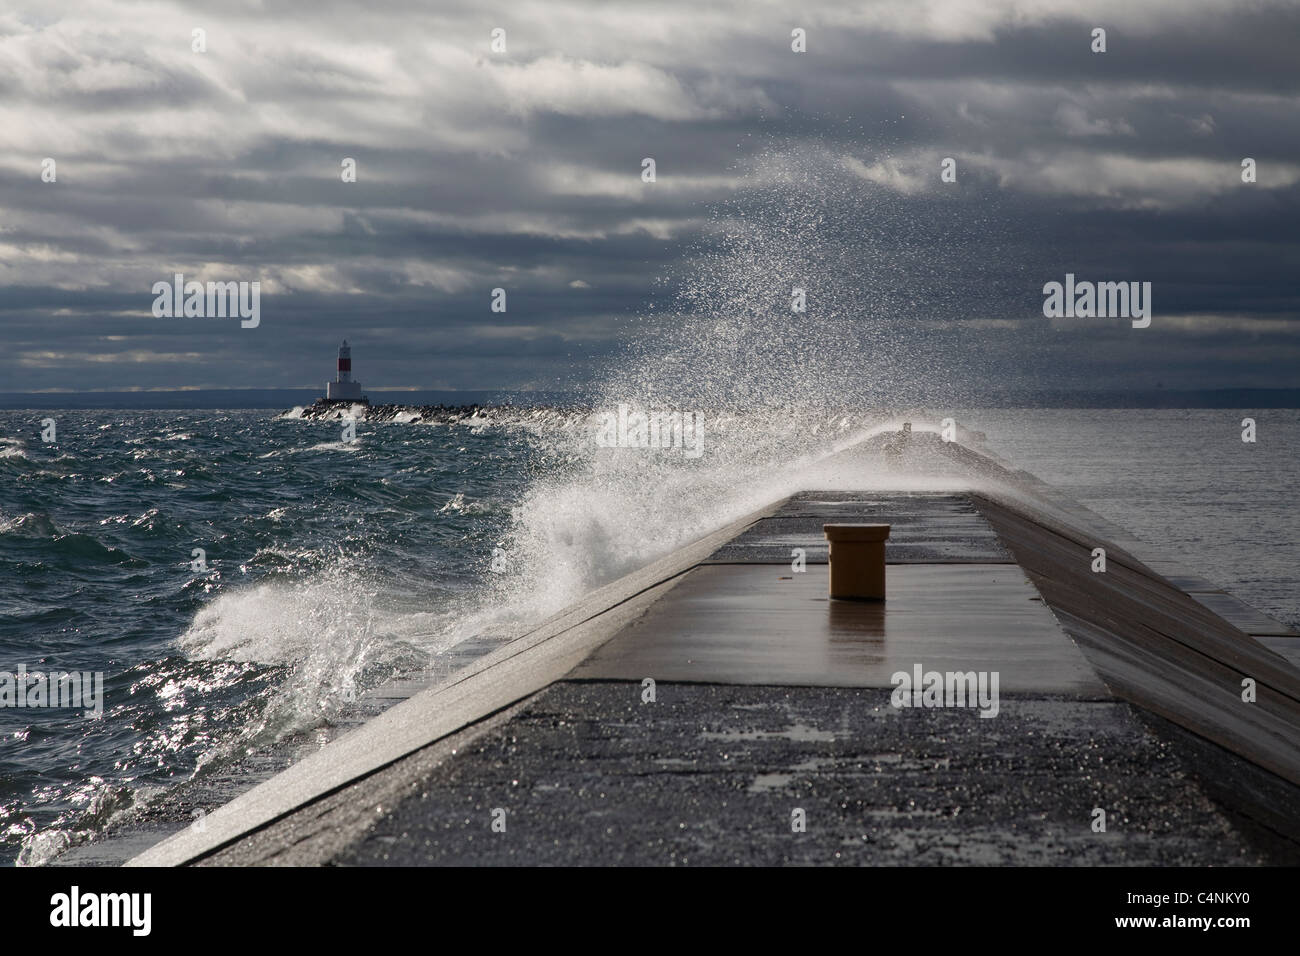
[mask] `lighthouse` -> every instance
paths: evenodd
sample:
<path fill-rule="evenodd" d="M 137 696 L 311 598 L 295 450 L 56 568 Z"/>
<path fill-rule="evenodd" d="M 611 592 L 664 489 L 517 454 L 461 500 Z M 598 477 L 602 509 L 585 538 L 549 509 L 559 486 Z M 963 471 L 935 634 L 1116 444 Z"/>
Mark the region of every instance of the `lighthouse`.
<path fill-rule="evenodd" d="M 348 342 L 344 340 L 338 352 L 336 381 L 327 383 L 327 391 L 326 400 L 331 401 L 364 401 L 359 383 L 352 380 L 351 371 L 351 352 Z"/>

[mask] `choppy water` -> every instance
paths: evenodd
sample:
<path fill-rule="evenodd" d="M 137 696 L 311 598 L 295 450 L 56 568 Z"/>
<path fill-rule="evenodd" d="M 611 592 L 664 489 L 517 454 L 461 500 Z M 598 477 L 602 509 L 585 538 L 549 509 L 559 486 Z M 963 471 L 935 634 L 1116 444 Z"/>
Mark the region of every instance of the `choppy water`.
<path fill-rule="evenodd" d="M 0 710 L 0 822 L 9 859 L 26 840 L 36 858 L 205 765 L 333 720 L 359 689 L 426 663 L 456 638 L 464 597 L 483 576 L 485 561 L 528 480 L 528 436 L 473 428 L 363 428 L 355 443 L 343 443 L 337 426 L 273 420 L 266 412 L 189 414 L 56 412 L 57 443 L 42 443 L 38 416 L 7 412 L 0 420 L 0 569 L 0 669 L 104 671 L 106 707 L 101 720 L 64 710 Z M 194 549 L 204 549 L 207 571 L 194 571 Z"/>
<path fill-rule="evenodd" d="M 42 863 L 114 820 L 166 802 L 175 785 L 343 720 L 359 694 L 398 675 L 436 673 L 470 637 L 500 638 L 754 507 L 801 487 L 801 467 L 860 436 L 882 419 L 875 416 L 723 418 L 702 458 L 581 455 L 586 423 L 576 417 L 538 410 L 438 426 L 404 423 L 359 426 L 356 442 L 343 441 L 338 423 L 279 419 L 265 412 L 15 412 L 0 416 L 0 669 L 103 671 L 106 702 L 99 719 L 68 710 L 0 709 L 0 822 L 4 859 Z M 1228 411 L 974 411 L 959 413 L 962 423 L 987 432 L 989 447 L 1283 620 L 1300 624 L 1298 513 L 1291 500 L 1300 412 L 1261 411 L 1256 445 L 1240 442 L 1240 414 Z M 57 442 L 40 441 L 40 418 L 56 418 Z M 206 572 L 192 567 L 196 547 L 205 550 Z"/>
<path fill-rule="evenodd" d="M 981 410 L 957 415 L 985 432 L 991 449 L 1154 546 L 1159 553 L 1179 562 L 1292 627 L 1300 624 L 1300 511 L 1294 492 L 1300 477 L 1300 409 L 1126 410 Z M 1242 420 L 1248 416 L 1256 421 L 1255 443 L 1242 442 Z"/>

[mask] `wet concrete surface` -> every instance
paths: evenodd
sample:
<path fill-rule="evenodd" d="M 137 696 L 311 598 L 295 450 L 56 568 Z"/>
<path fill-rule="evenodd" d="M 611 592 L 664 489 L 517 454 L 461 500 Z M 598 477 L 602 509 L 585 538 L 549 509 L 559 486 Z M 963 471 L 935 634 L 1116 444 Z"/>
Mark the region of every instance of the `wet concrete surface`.
<path fill-rule="evenodd" d="M 638 683 L 567 681 L 553 685 L 513 719 L 482 736 L 422 778 L 404 801 L 384 810 L 361 840 L 331 860 L 342 865 L 627 865 L 1250 864 L 1265 858 L 1242 839 L 1190 777 L 1169 746 L 1143 729 L 1125 703 L 1004 696 L 998 719 L 983 719 L 970 709 L 894 709 L 882 690 L 659 684 L 655 703 L 643 703 Z M 1094 808 L 1106 809 L 1106 833 L 1093 832 Z M 804 810 L 807 832 L 792 832 L 792 812 Z M 492 832 L 493 810 L 504 810 L 505 832 Z"/>
<path fill-rule="evenodd" d="M 1002 692 L 1021 691 L 1087 697 L 1110 696 L 1071 640 L 1066 636 L 1020 569 L 1013 565 L 899 565 L 888 568 L 888 599 L 883 602 L 833 601 L 828 597 L 826 567 L 794 575 L 763 565 L 706 565 L 691 571 L 677 587 L 575 669 L 571 677 L 591 679 L 664 680 L 728 683 L 892 687 L 891 676 L 921 663 L 926 669 L 998 672 Z"/>
<path fill-rule="evenodd" d="M 709 557 L 708 563 L 756 563 L 792 565 L 792 549 L 803 548 L 808 564 L 826 564 L 828 546 L 823 533 L 823 523 L 889 523 L 892 529 L 886 544 L 886 563 L 1013 563 L 1013 557 L 1000 544 L 993 529 L 964 495 L 932 494 L 875 494 L 840 492 L 812 492 L 794 496 L 771 517 L 762 520 Z"/>
<path fill-rule="evenodd" d="M 1294 637 L 1298 634 L 1294 629 L 1284 625 L 1232 595 L 1219 590 L 1199 590 L 1185 589 L 1193 599 L 1202 604 L 1243 632 L 1255 637 L 1264 636 L 1287 636 Z"/>
<path fill-rule="evenodd" d="M 1259 642 L 1286 660 L 1300 671 L 1300 639 L 1292 637 L 1263 636 L 1258 638 Z"/>
<path fill-rule="evenodd" d="M 1205 785 L 1230 812 L 1271 834 L 1279 852 L 1300 858 L 1300 675 L 1289 659 L 1255 639 L 1137 559 L 1109 560 L 1105 573 L 1092 573 L 1090 551 L 1094 541 L 1067 527 L 1054 528 L 1030 514 L 996 501 L 976 498 L 1064 627 L 1111 690 L 1162 724 L 1179 728 L 1174 738 L 1185 753 L 1219 754 L 1223 759 L 1195 762 Z"/>
<path fill-rule="evenodd" d="M 206 864 L 472 865 L 547 864 L 1084 864 L 1223 865 L 1297 861 L 1300 794 L 1291 777 L 1300 743 L 1295 668 L 1160 575 L 1131 556 L 1138 542 L 1079 530 L 1082 510 L 1053 506 L 1033 514 L 977 496 L 809 492 L 598 593 L 470 668 L 465 679 L 407 701 L 398 735 L 381 718 L 218 814 L 222 835 L 156 848 L 139 860 Z M 824 566 L 792 574 L 788 552 L 764 565 L 791 537 L 824 548 L 825 521 L 885 521 L 903 529 L 885 604 L 828 601 Z M 890 676 L 919 664 L 926 670 L 999 671 L 999 716 L 981 719 L 976 708 L 896 709 L 890 705 Z M 1243 672 L 1259 679 L 1261 706 L 1243 709 L 1231 700 Z M 1086 574 L 1090 548 L 1108 544 L 1109 574 Z M 644 677 L 656 680 L 656 702 L 642 703 Z M 807 832 L 791 831 L 796 807 L 806 813 Z M 1108 812 L 1105 833 L 1092 829 L 1095 808 Z M 492 831 L 494 808 L 504 811 L 505 833 Z"/>

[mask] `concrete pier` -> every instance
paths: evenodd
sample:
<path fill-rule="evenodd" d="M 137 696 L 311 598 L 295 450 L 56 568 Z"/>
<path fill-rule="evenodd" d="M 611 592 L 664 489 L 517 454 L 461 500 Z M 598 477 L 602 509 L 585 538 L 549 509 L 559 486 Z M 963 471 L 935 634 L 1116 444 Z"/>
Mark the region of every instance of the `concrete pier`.
<path fill-rule="evenodd" d="M 1234 865 L 1300 861 L 1300 673 L 1293 662 L 1300 637 L 1189 573 L 1149 556 L 1120 530 L 987 457 L 914 434 L 886 437 L 845 454 L 876 473 L 890 463 L 969 479 L 974 490 L 958 493 L 807 491 L 762 509 L 607 587 L 426 691 L 417 694 L 207 817 L 205 831 L 184 830 L 135 858 L 134 864 L 1060 864 Z M 827 596 L 823 523 L 889 522 L 887 602 L 837 602 Z M 897 674 L 970 675 L 973 700 L 901 695 Z M 1107 548 L 1107 572 L 1092 572 L 1090 554 Z M 978 694 L 996 674 L 996 707 Z M 791 550 L 804 549 L 806 570 L 793 568 Z"/>

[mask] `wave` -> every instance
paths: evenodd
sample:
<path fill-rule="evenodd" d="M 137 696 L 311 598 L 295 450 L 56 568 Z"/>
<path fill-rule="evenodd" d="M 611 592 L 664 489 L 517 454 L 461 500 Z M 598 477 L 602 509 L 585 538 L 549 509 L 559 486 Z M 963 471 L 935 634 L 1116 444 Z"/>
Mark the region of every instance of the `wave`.
<path fill-rule="evenodd" d="M 471 615 L 462 615 L 453 594 L 440 610 L 412 612 L 399 608 L 401 595 L 379 582 L 380 575 L 341 559 L 306 577 L 270 581 L 222 594 L 202 609 L 177 643 L 191 660 L 251 662 L 283 666 L 286 672 L 257 719 L 200 759 L 201 767 L 253 744 L 271 742 L 333 722 L 356 701 L 359 694 L 390 678 L 422 671 L 476 626 Z"/>
<path fill-rule="evenodd" d="M 58 527 L 48 515 L 43 513 L 30 512 L 11 518 L 0 513 L 0 535 L 11 535 L 39 539 L 51 539 L 62 533 Z"/>
<path fill-rule="evenodd" d="M 31 460 L 27 450 L 27 443 L 22 439 L 6 437 L 0 437 L 0 460 L 5 460 L 12 464 L 25 463 Z"/>
<path fill-rule="evenodd" d="M 773 154 L 754 171 L 750 193 L 717 213 L 711 228 L 717 249 L 699 250 L 671 301 L 627 320 L 625 351 L 610 362 L 584 408 L 501 406 L 457 410 L 367 406 L 294 407 L 278 420 L 335 421 L 345 418 L 450 429 L 449 453 L 485 467 L 481 487 L 447 488 L 467 472 L 453 468 L 429 477 L 430 506 L 418 520 L 433 521 L 436 504 L 466 561 L 424 572 L 394 547 L 377 547 L 362 557 L 303 558 L 292 544 L 267 545 L 253 561 L 279 576 L 224 590 L 198 611 L 176 643 L 189 662 L 243 662 L 274 669 L 274 679 L 237 721 L 231 720 L 197 761 L 199 774 L 269 743 L 340 720 L 362 692 L 398 675 L 439 675 L 459 661 L 466 641 L 487 644 L 514 636 L 597 588 L 769 502 L 807 488 L 907 486 L 898 474 L 869 475 L 835 454 L 897 422 L 889 397 L 901 382 L 960 379 L 939 355 L 901 348 L 888 333 L 912 314 L 900 297 L 877 288 L 865 296 L 856 280 L 869 267 L 873 278 L 902 273 L 885 243 L 874 243 L 860 225 L 885 221 L 892 213 L 884 191 L 866 196 L 860 180 L 845 188 L 842 168 L 826 157 Z M 598 428 L 621 407 L 694 416 L 699 455 L 637 441 L 602 442 Z M 494 484 L 499 444 L 468 440 L 468 436 L 503 437 L 531 478 L 514 493 Z M 358 440 L 273 449 L 258 458 L 366 450 L 367 463 L 390 445 Z M 794 286 L 810 290 L 815 309 L 792 314 L 789 297 Z M 352 497 L 373 499 L 375 479 L 345 476 Z M 484 503 L 511 495 L 508 517 Z"/>

